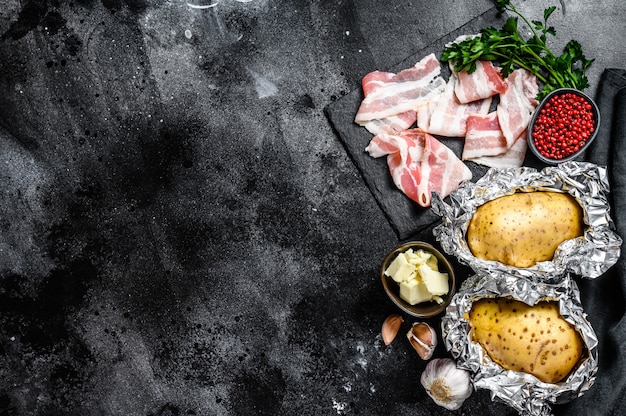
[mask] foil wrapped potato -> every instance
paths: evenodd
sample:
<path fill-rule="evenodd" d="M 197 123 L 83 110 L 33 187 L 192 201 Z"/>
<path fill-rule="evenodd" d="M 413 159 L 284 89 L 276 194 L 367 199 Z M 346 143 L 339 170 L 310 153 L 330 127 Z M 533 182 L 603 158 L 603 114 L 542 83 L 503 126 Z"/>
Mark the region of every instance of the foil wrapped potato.
<path fill-rule="evenodd" d="M 532 306 L 520 301 L 502 297 L 498 298 L 483 298 L 474 303 L 469 313 L 472 340 L 480 344 L 492 360 L 506 369 L 531 374 L 546 383 L 556 383 L 566 378 L 579 362 L 584 350 L 584 343 L 579 332 L 560 315 L 558 301 L 541 301 Z"/>
<path fill-rule="evenodd" d="M 470 221 L 467 232 L 467 241 L 472 254 L 479 259 L 497 261 L 510 266 L 522 268 L 532 267 L 538 262 L 551 260 L 557 248 L 562 242 L 583 235 L 584 228 L 582 208 L 573 197 L 565 193 L 546 191 L 519 192 L 494 199 L 478 207 Z"/>

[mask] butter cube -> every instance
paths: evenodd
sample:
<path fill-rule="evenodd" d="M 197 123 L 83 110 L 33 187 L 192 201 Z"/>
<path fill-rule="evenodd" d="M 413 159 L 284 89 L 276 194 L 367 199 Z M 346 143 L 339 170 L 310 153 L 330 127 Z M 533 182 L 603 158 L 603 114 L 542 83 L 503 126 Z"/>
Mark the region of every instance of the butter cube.
<path fill-rule="evenodd" d="M 423 302 L 431 300 L 432 296 L 427 289 L 424 283 L 419 281 L 416 279 L 412 279 L 412 280 L 400 282 L 400 297 L 407 302 L 412 305 Z"/>
<path fill-rule="evenodd" d="M 412 264 L 415 264 L 422 263 L 420 252 L 420 250 L 416 251 L 411 250 L 413 249 L 409 249 L 404 253 L 408 259 L 406 260 Z"/>
<path fill-rule="evenodd" d="M 384 273 L 387 276 L 391 277 L 395 282 L 399 282 L 411 280 L 415 275 L 416 271 L 415 266 L 410 263 L 404 253 L 400 253 L 392 262 L 387 268 Z"/>
<path fill-rule="evenodd" d="M 436 270 L 431 269 L 428 265 L 423 265 L 418 267 L 418 272 L 427 289 L 432 295 L 436 295 L 438 296 L 442 295 L 447 294 L 449 290 L 448 277 L 448 273 L 442 273 Z"/>
<path fill-rule="evenodd" d="M 432 300 L 434 300 L 437 304 L 441 304 L 445 301 L 444 300 L 442 297 L 438 296 L 433 296 Z"/>
<path fill-rule="evenodd" d="M 407 259 L 411 264 L 418 265 L 423 264 L 428 260 L 428 256 L 430 256 L 430 254 L 421 249 L 416 251 L 410 249 L 405 252 Z"/>
<path fill-rule="evenodd" d="M 438 269 L 438 261 L 436 256 L 430 253 L 428 253 L 429 256 L 426 262 L 427 265 L 432 269 L 437 271 Z"/>
<path fill-rule="evenodd" d="M 417 265 L 427 264 L 435 270 L 438 270 L 438 261 L 436 257 L 431 253 L 427 251 L 420 249 L 414 252 L 410 249 L 406 252 L 408 261 L 413 264 Z"/>

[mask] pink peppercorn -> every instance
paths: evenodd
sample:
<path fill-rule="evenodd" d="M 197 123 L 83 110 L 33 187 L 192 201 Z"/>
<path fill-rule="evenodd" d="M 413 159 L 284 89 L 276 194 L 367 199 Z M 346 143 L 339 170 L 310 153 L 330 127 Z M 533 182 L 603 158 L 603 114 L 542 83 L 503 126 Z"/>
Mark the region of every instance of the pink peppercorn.
<path fill-rule="evenodd" d="M 583 147 L 595 130 L 595 122 L 591 104 L 582 96 L 569 92 L 552 96 L 539 111 L 533 128 L 532 135 L 533 142 L 538 151 L 545 157 L 556 160 L 565 158 L 575 153 Z"/>

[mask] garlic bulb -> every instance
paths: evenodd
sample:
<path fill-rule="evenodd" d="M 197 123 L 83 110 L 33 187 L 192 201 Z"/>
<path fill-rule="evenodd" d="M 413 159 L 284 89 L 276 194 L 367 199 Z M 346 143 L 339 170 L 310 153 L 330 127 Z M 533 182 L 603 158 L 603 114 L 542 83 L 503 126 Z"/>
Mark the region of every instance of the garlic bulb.
<path fill-rule="evenodd" d="M 465 400 L 472 394 L 473 388 L 468 371 L 457 368 L 455 361 L 449 358 L 436 358 L 429 362 L 421 376 L 421 382 L 429 396 L 439 405 L 449 410 L 455 410 L 460 408 Z"/>

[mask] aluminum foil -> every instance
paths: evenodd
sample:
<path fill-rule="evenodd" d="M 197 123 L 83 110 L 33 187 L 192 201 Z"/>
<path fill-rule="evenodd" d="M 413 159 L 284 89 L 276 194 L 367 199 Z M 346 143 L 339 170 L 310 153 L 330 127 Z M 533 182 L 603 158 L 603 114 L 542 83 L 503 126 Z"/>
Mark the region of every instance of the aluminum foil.
<path fill-rule="evenodd" d="M 457 365 L 471 371 L 475 389 L 486 389 L 490 391 L 492 400 L 502 401 L 518 411 L 521 415 L 536 416 L 547 416 L 552 414 L 550 405 L 556 403 L 564 403 L 580 396 L 593 385 L 597 371 L 597 338 L 593 329 L 587 319 L 580 302 L 580 293 L 573 279 L 568 278 L 558 283 L 548 283 L 535 281 L 501 272 L 493 272 L 488 274 L 476 274 L 465 281 L 453 298 L 442 320 L 442 335 L 446 348 L 457 361 Z M 530 374 L 506 370 L 491 360 L 479 344 L 471 340 L 470 327 L 469 322 L 465 319 L 475 301 L 487 297 L 510 297 L 532 305 L 541 300 L 554 300 L 559 302 L 561 315 L 578 329 L 589 353 L 580 364 L 564 381 L 554 384 L 542 382 Z"/>
<path fill-rule="evenodd" d="M 609 187 L 606 168 L 587 162 L 577 162 L 571 161 L 555 166 L 547 167 L 540 171 L 527 167 L 503 169 L 491 169 L 475 183 L 466 182 L 450 195 L 450 205 L 437 195 L 433 193 L 432 210 L 442 217 L 442 223 L 433 229 L 435 236 L 447 254 L 455 255 L 460 261 L 468 265 L 477 272 L 506 272 L 514 275 L 548 281 L 562 280 L 567 272 L 588 278 L 595 278 L 601 275 L 618 261 L 622 240 L 614 231 L 614 225 L 610 216 L 610 208 L 607 198 Z M 487 202 L 501 196 L 512 194 L 519 191 L 552 191 L 568 193 L 576 199 L 583 209 L 584 221 L 587 226 L 583 236 L 565 241 L 558 247 L 551 261 L 540 262 L 529 268 L 517 268 L 495 261 L 488 261 L 476 258 L 471 252 L 466 241 L 466 234 L 469 222 L 478 207 Z"/>

